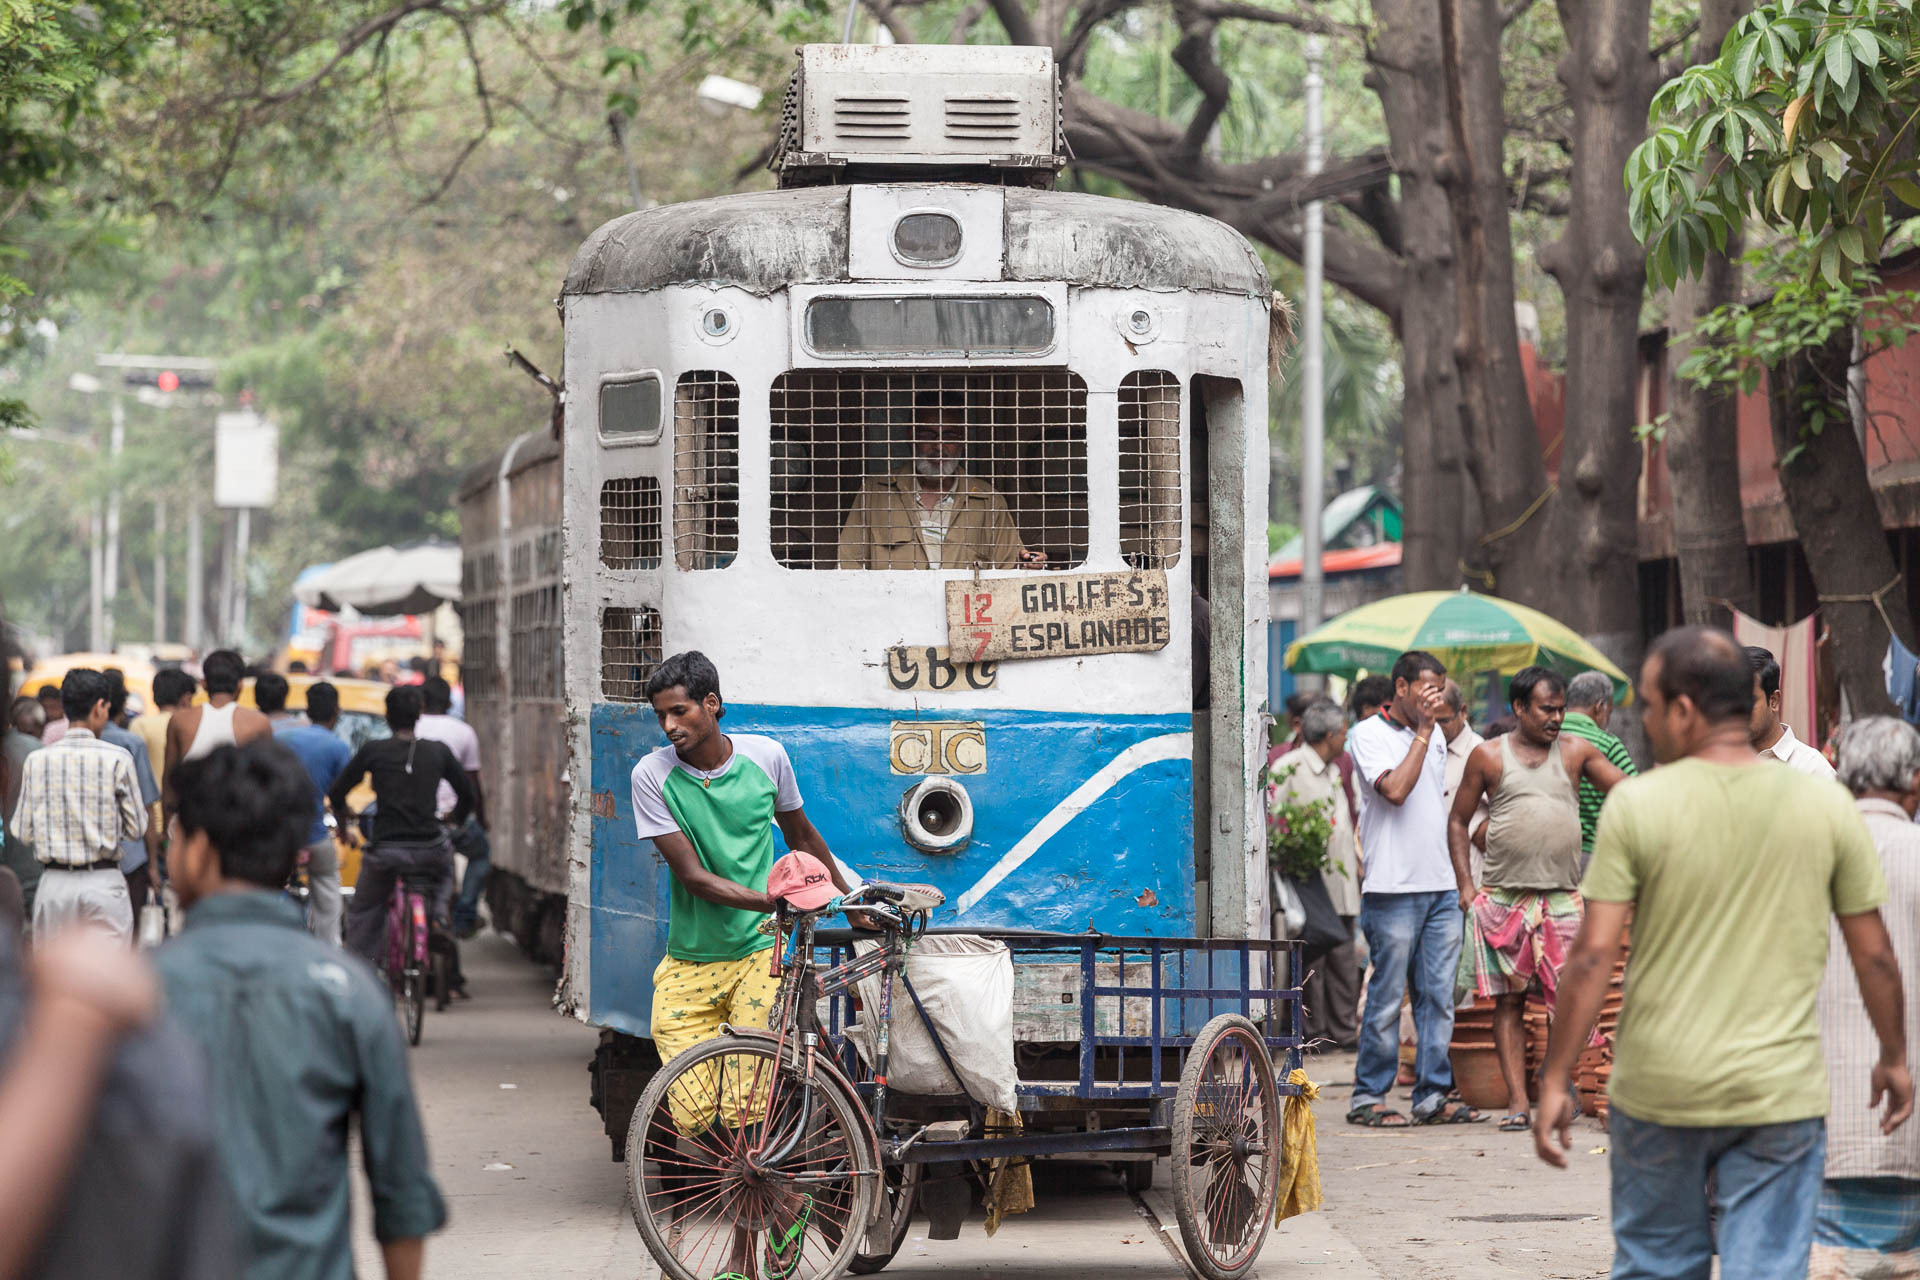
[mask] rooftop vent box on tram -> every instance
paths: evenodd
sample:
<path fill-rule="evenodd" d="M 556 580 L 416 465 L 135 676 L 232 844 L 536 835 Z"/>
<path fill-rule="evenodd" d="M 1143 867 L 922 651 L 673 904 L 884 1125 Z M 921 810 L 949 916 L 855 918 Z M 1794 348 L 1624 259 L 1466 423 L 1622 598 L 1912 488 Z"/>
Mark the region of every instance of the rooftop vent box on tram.
<path fill-rule="evenodd" d="M 799 66 L 787 89 L 779 140 L 771 165 L 785 187 L 872 180 L 957 180 L 1047 186 L 1064 163 L 1059 114 L 1059 87 L 1051 50 L 1036 47 L 811 45 L 801 48 Z"/>

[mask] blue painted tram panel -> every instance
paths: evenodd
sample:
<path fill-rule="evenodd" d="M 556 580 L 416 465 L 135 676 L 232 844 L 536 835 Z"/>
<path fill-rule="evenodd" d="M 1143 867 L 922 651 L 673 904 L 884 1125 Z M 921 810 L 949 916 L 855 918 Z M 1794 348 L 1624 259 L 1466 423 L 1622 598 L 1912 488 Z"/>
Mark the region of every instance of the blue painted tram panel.
<path fill-rule="evenodd" d="M 933 882 L 949 899 L 936 924 L 1159 936 L 1261 937 L 1266 910 L 1256 776 L 1264 762 L 1266 377 L 1272 292 L 1260 260 L 1236 232 L 1197 214 L 1049 189 L 1061 161 L 1056 74 L 1045 49 L 826 46 L 803 49 L 774 162 L 781 188 L 631 213 L 595 231 L 576 256 L 561 301 L 566 330 L 565 671 L 572 785 L 565 1006 L 623 1037 L 647 1037 L 652 971 L 664 950 L 668 871 L 631 820 L 629 771 L 663 741 L 642 689 L 664 655 L 697 647 L 719 666 L 729 729 L 770 734 L 789 750 L 809 814 L 838 856 L 864 875 Z M 920 469 L 957 458 L 951 511 L 913 515 Z M 1211 685 L 1210 708 L 1195 711 L 1196 666 Z M 1203 596 L 1211 609 L 1210 636 L 1193 619 Z M 1011 560 L 1018 550 L 1045 553 L 1044 566 Z"/>

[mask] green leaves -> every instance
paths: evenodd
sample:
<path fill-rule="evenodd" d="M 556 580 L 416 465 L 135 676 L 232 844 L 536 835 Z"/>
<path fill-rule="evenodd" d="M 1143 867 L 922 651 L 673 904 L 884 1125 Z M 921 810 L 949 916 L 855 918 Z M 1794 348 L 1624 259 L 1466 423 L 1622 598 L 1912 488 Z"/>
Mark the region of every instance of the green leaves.
<path fill-rule="evenodd" d="M 1705 265 L 1693 248 L 1702 224 L 1717 243 L 1751 215 L 1775 230 L 1811 237 L 1808 276 L 1839 285 L 1880 257 L 1888 196 L 1920 209 L 1920 186 L 1912 159 L 1920 99 L 1920 25 L 1913 0 L 1768 0 L 1736 25 L 1713 64 L 1689 68 L 1655 93 L 1652 110 L 1653 135 L 1635 153 L 1626 174 L 1633 231 L 1647 247 L 1649 278 L 1666 286 Z"/>

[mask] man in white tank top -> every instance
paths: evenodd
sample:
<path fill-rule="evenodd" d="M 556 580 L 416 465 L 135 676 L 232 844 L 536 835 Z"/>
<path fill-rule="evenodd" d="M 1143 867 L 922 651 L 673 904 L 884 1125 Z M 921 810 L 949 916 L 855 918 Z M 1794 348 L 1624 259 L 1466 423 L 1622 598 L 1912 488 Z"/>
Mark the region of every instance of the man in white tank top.
<path fill-rule="evenodd" d="M 189 706 L 172 714 L 166 735 L 166 765 L 161 787 L 169 815 L 173 807 L 172 772 L 179 763 L 208 756 L 219 746 L 242 743 L 271 734 L 271 723 L 259 710 L 239 706 L 238 699 L 245 673 L 244 659 L 232 650 L 216 650 L 205 657 L 201 667 L 209 702 L 201 706 Z"/>
<path fill-rule="evenodd" d="M 1519 727 L 1473 749 L 1448 816 L 1448 844 L 1469 929 L 1463 945 L 1473 967 L 1476 994 L 1496 1000 L 1493 1027 L 1495 1049 L 1510 1098 L 1501 1130 L 1528 1133 L 1532 1124 L 1526 1101 L 1524 1007 L 1530 987 L 1539 986 L 1551 1014 L 1560 972 L 1582 918 L 1577 890 L 1583 865 L 1577 787 L 1583 775 L 1604 793 L 1626 776 L 1594 743 L 1560 732 L 1566 709 L 1566 683 L 1560 673 L 1534 665 L 1514 675 L 1508 693 Z M 1475 890 L 1471 864 L 1470 825 L 1483 796 L 1489 807 L 1482 889 Z"/>

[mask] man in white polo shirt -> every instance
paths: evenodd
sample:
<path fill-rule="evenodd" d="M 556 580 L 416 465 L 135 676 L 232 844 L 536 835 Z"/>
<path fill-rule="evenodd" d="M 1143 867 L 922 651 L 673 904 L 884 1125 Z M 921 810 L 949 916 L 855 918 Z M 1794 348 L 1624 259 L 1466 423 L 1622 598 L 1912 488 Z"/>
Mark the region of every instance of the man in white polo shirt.
<path fill-rule="evenodd" d="M 1763 646 L 1747 646 L 1745 651 L 1755 677 L 1754 706 L 1749 725 L 1752 746 L 1763 758 L 1770 757 L 1799 772 L 1827 779 L 1836 779 L 1835 770 L 1822 754 L 1810 744 L 1799 741 L 1781 718 L 1780 666 L 1774 655 Z"/>
<path fill-rule="evenodd" d="M 1412 1114 L 1414 1124 L 1471 1123 L 1483 1118 L 1476 1110 L 1446 1098 L 1452 1087 L 1449 1046 L 1453 1025 L 1453 987 L 1464 926 L 1447 844 L 1446 745 L 1435 724 L 1445 709 L 1445 670 L 1432 654 L 1413 650 L 1400 656 L 1393 668 L 1394 698 L 1380 713 L 1354 726 L 1347 737 L 1360 804 L 1359 839 L 1365 871 L 1359 922 L 1367 940 L 1372 965 L 1348 1122 L 1369 1127 L 1405 1127 L 1409 1119 L 1386 1106 L 1398 1069 L 1398 1030 L 1401 1001 L 1411 982 L 1417 1043 Z"/>

